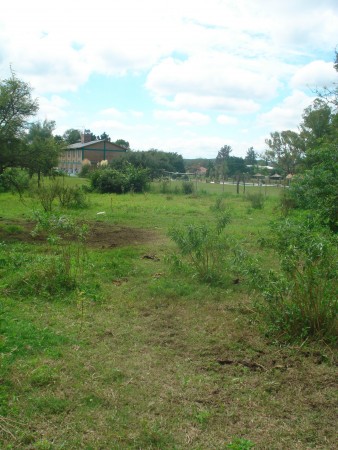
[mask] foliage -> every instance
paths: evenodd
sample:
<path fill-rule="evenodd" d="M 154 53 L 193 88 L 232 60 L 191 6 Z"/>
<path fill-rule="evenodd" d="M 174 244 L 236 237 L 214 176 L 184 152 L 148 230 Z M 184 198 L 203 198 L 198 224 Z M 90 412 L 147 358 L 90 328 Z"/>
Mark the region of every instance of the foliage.
<path fill-rule="evenodd" d="M 27 155 L 24 164 L 29 171 L 30 175 L 37 174 L 38 176 L 38 184 L 40 184 L 41 176 L 50 174 L 52 169 L 57 166 L 59 157 L 63 149 L 62 144 L 57 143 L 52 133 L 55 128 L 55 122 L 45 120 L 43 123 L 39 122 L 33 123 L 29 126 L 29 130 L 25 140 L 27 145 Z"/>
<path fill-rule="evenodd" d="M 127 152 L 119 158 L 115 159 L 111 162 L 111 167 L 118 170 L 122 170 L 126 162 L 138 168 L 147 169 L 151 180 L 162 177 L 167 172 L 175 172 L 184 173 L 185 169 L 182 156 L 172 152 L 165 152 L 154 149 L 146 151 L 129 151 Z"/>
<path fill-rule="evenodd" d="M 123 168 L 119 170 L 108 168 L 98 169 L 91 174 L 91 184 L 92 188 L 101 193 L 124 193 L 132 191 L 133 192 L 142 192 L 147 189 L 149 179 L 148 170 L 136 167 L 131 164 L 124 164 Z"/>
<path fill-rule="evenodd" d="M 72 129 L 67 129 L 62 136 L 65 142 L 70 145 L 81 141 L 81 135 L 79 130 L 71 128 Z"/>
<path fill-rule="evenodd" d="M 216 167 L 216 171 L 217 177 L 222 179 L 224 181 L 229 171 L 228 164 L 227 162 L 232 151 L 232 148 L 228 145 L 224 145 L 219 151 L 217 155 L 215 163 Z"/>
<path fill-rule="evenodd" d="M 254 192 L 256 193 L 248 193 L 246 196 L 247 200 L 250 201 L 251 205 L 252 208 L 257 209 L 262 209 L 264 206 L 265 198 L 263 194 L 259 192 Z"/>
<path fill-rule="evenodd" d="M 0 80 L 0 173 L 7 167 L 18 167 L 22 166 L 22 161 L 25 155 L 25 149 L 22 143 L 23 134 L 28 125 L 28 119 L 37 112 L 38 108 L 37 101 L 32 99 L 30 86 L 17 78 L 12 70 L 10 79 Z"/>
<path fill-rule="evenodd" d="M 45 295 L 54 295 L 63 291 L 72 290 L 79 286 L 80 281 L 83 277 L 84 266 L 86 259 L 86 254 L 85 243 L 88 232 L 88 227 L 82 224 L 78 224 L 69 217 L 65 215 L 52 214 L 35 210 L 35 214 L 36 225 L 32 233 L 34 236 L 43 233 L 47 234 L 47 241 L 50 247 L 51 255 L 44 258 L 31 267 L 29 272 L 26 276 L 25 283 L 27 287 L 33 287 L 35 291 Z"/>
<path fill-rule="evenodd" d="M 42 207 L 45 212 L 51 212 L 53 209 L 55 201 L 59 199 L 59 205 L 65 208 L 80 209 L 88 206 L 88 200 L 84 189 L 78 186 L 71 186 L 64 183 L 64 179 L 62 183 L 58 177 L 47 183 L 41 184 L 40 187 L 32 190 L 32 194 L 38 199 Z"/>
<path fill-rule="evenodd" d="M 17 168 L 6 168 L 0 176 L 0 192 L 10 191 L 19 193 L 21 195 L 24 191 L 28 189 L 29 185 L 29 176 L 26 170 Z"/>
<path fill-rule="evenodd" d="M 196 275 L 202 280 L 208 282 L 217 283 L 223 280 L 226 273 L 226 261 L 228 257 L 229 247 L 229 240 L 223 233 L 224 228 L 230 221 L 230 215 L 229 211 L 224 211 L 217 218 L 215 226 L 209 226 L 205 224 L 201 225 L 197 225 L 191 224 L 184 228 L 173 228 L 169 231 L 169 235 L 178 247 L 182 256 L 194 270 Z"/>
<path fill-rule="evenodd" d="M 312 210 L 319 218 L 322 223 L 328 225 L 334 233 L 338 231 L 338 152 L 337 144 L 327 144 L 309 151 L 307 157 L 312 160 L 312 167 L 293 180 L 289 192 L 289 197 L 294 203 L 296 207 L 308 210 Z"/>
<path fill-rule="evenodd" d="M 319 227 L 317 222 L 310 218 L 302 217 L 296 221 L 287 219 L 273 225 L 274 236 L 273 245 L 279 257 L 281 272 L 269 271 L 263 295 L 266 301 L 263 312 L 274 330 L 283 334 L 288 338 L 304 339 L 309 336 L 331 340 L 337 339 L 338 287 L 337 281 L 338 265 L 337 239 L 329 233 Z"/>
<path fill-rule="evenodd" d="M 266 157 L 271 161 L 277 165 L 277 167 L 283 171 L 285 175 L 292 173 L 295 173 L 298 167 L 301 163 L 305 148 L 303 140 L 299 134 L 290 130 L 279 132 L 274 132 L 270 134 L 271 137 L 265 141 L 269 148 L 266 152 Z"/>
<path fill-rule="evenodd" d="M 126 150 L 130 150 L 130 146 L 129 142 L 123 139 L 119 139 L 114 142 L 114 143 L 122 147 L 128 149 Z"/>
<path fill-rule="evenodd" d="M 258 156 L 253 147 L 250 147 L 247 151 L 245 158 L 245 162 L 247 165 L 251 165 L 253 166 L 257 164 L 257 158 Z"/>
<path fill-rule="evenodd" d="M 249 440 L 241 438 L 236 438 L 232 440 L 231 443 L 227 444 L 225 448 L 230 450 L 249 450 L 255 447 L 255 444 Z"/>
<path fill-rule="evenodd" d="M 190 181 L 183 181 L 182 184 L 182 190 L 185 195 L 188 195 L 194 193 L 194 183 Z"/>

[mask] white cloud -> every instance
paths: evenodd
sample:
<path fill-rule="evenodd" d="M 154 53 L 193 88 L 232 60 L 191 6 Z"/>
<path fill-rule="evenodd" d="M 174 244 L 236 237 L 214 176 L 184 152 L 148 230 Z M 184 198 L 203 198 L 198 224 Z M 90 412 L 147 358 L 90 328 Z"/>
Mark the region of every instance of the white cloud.
<path fill-rule="evenodd" d="M 52 95 L 50 99 L 43 97 L 39 97 L 38 100 L 39 106 L 39 110 L 38 117 L 49 120 L 57 120 L 64 117 L 68 115 L 67 109 L 69 105 L 68 101 L 61 97 L 56 95 Z"/>
<path fill-rule="evenodd" d="M 98 113 L 105 116 L 109 116 L 111 118 L 121 118 L 125 116 L 125 112 L 123 112 L 113 107 L 109 108 L 107 108 L 103 110 L 102 110 Z"/>
<path fill-rule="evenodd" d="M 278 105 L 274 107 L 268 112 L 259 115 L 257 121 L 260 126 L 264 126 L 272 131 L 281 131 L 287 129 L 291 129 L 296 130 L 301 120 L 302 114 L 305 108 L 311 104 L 314 98 L 307 95 L 301 91 L 295 90 L 291 95 L 287 97 Z"/>
<path fill-rule="evenodd" d="M 217 118 L 217 122 L 222 125 L 233 125 L 238 123 L 238 119 L 235 117 L 223 115 L 219 115 Z"/>
<path fill-rule="evenodd" d="M 268 69 L 265 73 L 256 62 L 244 61 L 240 58 L 236 58 L 221 52 L 210 51 L 212 52 L 192 56 L 184 61 L 167 58 L 152 69 L 147 78 L 146 88 L 158 99 L 170 100 L 174 95 L 174 102 L 179 97 L 181 102 L 192 97 L 219 97 L 223 102 L 229 99 L 235 99 L 266 100 L 274 97 L 280 84 L 275 76 L 271 75 Z"/>
<path fill-rule="evenodd" d="M 321 60 L 316 60 L 302 67 L 296 72 L 292 78 L 290 83 L 293 88 L 315 88 L 325 86 L 327 87 L 332 85 L 336 81 L 337 77 L 337 73 L 334 68 L 332 63 L 325 62 Z"/>
<path fill-rule="evenodd" d="M 176 94 L 173 100 L 168 100 L 161 98 L 156 99 L 158 103 L 171 108 L 189 108 L 201 110 L 213 110 L 243 114 L 250 114 L 256 112 L 260 109 L 260 104 L 250 99 L 245 99 L 226 97 L 213 96 L 209 95 L 187 94 Z"/>
<path fill-rule="evenodd" d="M 186 110 L 182 110 L 176 111 L 173 110 L 169 111 L 159 110 L 155 110 L 154 115 L 155 119 L 160 120 L 167 121 L 171 121 L 175 122 L 178 126 L 201 126 L 209 124 L 210 120 L 209 116 L 200 113 L 194 112 L 190 112 Z"/>

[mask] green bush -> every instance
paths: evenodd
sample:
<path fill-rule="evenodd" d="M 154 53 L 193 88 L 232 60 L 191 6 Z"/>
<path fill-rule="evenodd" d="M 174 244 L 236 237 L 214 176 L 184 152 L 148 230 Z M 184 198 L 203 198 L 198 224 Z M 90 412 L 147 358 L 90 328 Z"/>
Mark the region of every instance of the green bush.
<path fill-rule="evenodd" d="M 0 192 L 12 191 L 21 194 L 29 187 L 29 175 L 27 171 L 23 169 L 15 168 L 6 168 L 0 176 Z"/>
<path fill-rule="evenodd" d="M 338 266 L 337 237 L 319 227 L 317 222 L 312 218 L 305 219 L 303 217 L 297 220 L 285 220 L 274 225 L 274 246 L 279 258 L 281 269 L 280 273 L 270 271 L 263 292 L 265 302 L 262 310 L 272 329 L 290 338 L 304 338 L 309 337 L 322 338 L 333 341 L 337 339 L 338 287 L 337 280 Z"/>
<path fill-rule="evenodd" d="M 119 194 L 129 192 L 142 192 L 147 189 L 149 180 L 148 171 L 145 169 L 135 167 L 130 164 L 126 164 L 121 170 L 112 169 L 110 168 L 98 169 L 91 174 L 91 185 L 93 189 L 101 193 L 115 193 Z"/>
<path fill-rule="evenodd" d="M 60 207 L 71 209 L 78 209 L 88 207 L 88 199 L 86 195 L 85 190 L 78 186 L 70 186 L 61 181 L 58 177 L 47 184 L 42 184 L 31 191 L 33 196 L 37 198 L 45 212 L 52 212 L 54 204 L 58 199 Z"/>
<path fill-rule="evenodd" d="M 263 209 L 265 200 L 264 196 L 262 193 L 256 192 L 258 193 L 248 193 L 246 196 L 247 200 L 251 202 L 251 207 L 254 209 Z"/>
<path fill-rule="evenodd" d="M 289 198 L 293 200 L 295 206 L 302 209 L 314 211 L 321 223 L 330 227 L 333 232 L 338 232 L 338 157 L 337 144 L 331 144 L 313 150 L 309 152 L 308 157 L 315 162 L 312 167 L 294 179 L 290 187 Z"/>
<path fill-rule="evenodd" d="M 169 235 L 179 248 L 183 261 L 174 256 L 173 261 L 176 267 L 181 266 L 186 260 L 193 269 L 195 273 L 201 280 L 209 282 L 221 282 L 227 273 L 226 267 L 230 247 L 228 238 L 223 233 L 224 228 L 230 221 L 230 215 L 228 211 L 224 211 L 218 218 L 214 226 L 200 225 L 196 225 L 192 224 L 183 229 L 175 228 L 170 230 Z"/>
<path fill-rule="evenodd" d="M 194 190 L 194 186 L 193 182 L 189 181 L 183 181 L 182 184 L 182 190 L 185 195 L 193 194 L 195 189 Z"/>

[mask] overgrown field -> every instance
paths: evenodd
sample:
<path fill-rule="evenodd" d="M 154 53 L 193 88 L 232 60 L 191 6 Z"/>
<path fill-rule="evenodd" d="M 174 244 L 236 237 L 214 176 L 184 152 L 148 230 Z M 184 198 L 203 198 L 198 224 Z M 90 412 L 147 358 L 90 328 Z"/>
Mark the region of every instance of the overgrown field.
<path fill-rule="evenodd" d="M 0 193 L 0 271 L 1 327 L 0 447 L 4 449 L 256 449 L 334 449 L 336 440 L 335 410 L 336 398 L 334 347 L 330 341 L 305 337 L 290 341 L 268 327 L 261 314 L 262 293 L 253 282 L 252 260 L 264 271 L 279 270 L 281 262 L 267 243 L 271 235 L 270 221 L 280 216 L 279 203 L 283 188 L 247 187 L 247 193 L 236 195 L 236 186 L 198 184 L 197 192 L 189 195 L 175 193 L 175 181 L 165 194 L 159 185 L 146 194 L 87 194 L 87 207 L 62 209 L 57 202 L 46 214 L 38 198 Z M 86 183 L 80 179 L 67 179 L 71 185 Z"/>

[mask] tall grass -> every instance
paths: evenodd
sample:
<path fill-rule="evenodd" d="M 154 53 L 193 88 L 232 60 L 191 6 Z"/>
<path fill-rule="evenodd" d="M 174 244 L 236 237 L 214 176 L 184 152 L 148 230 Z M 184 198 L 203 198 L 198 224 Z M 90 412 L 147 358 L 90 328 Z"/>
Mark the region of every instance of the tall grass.
<path fill-rule="evenodd" d="M 177 245 L 183 260 L 176 259 L 176 261 L 184 262 L 184 260 L 193 268 L 194 272 L 201 280 L 209 282 L 219 282 L 227 275 L 226 264 L 230 246 L 228 237 L 223 234 L 224 227 L 230 222 L 230 214 L 228 210 L 224 210 L 216 219 L 215 224 L 209 225 L 204 224 L 200 225 L 191 224 L 183 228 L 172 228 L 168 234 Z"/>

